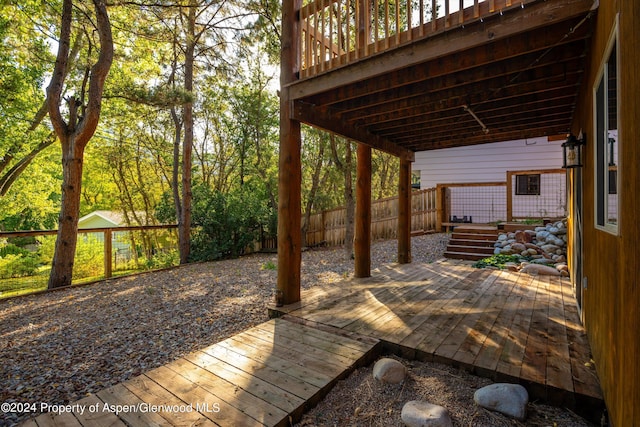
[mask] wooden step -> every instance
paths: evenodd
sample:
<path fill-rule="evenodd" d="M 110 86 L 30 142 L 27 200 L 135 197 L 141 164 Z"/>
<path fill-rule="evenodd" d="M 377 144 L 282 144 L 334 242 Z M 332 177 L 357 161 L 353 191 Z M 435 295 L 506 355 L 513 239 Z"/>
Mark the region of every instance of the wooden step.
<path fill-rule="evenodd" d="M 464 260 L 477 261 L 489 257 L 484 254 L 470 253 L 462 252 L 446 251 L 444 254 L 445 257 L 451 259 L 459 259 Z"/>
<path fill-rule="evenodd" d="M 481 225 L 462 225 L 456 226 L 453 230 L 454 234 L 456 232 L 471 234 L 496 234 L 497 236 L 498 231 L 497 227 L 493 226 Z"/>
<path fill-rule="evenodd" d="M 465 233 L 453 232 L 451 238 L 454 239 L 472 240 L 487 241 L 495 242 L 497 239 L 497 234 L 485 234 L 469 233 Z"/>
<path fill-rule="evenodd" d="M 467 246 L 488 247 L 494 248 L 494 242 L 498 239 L 490 240 L 484 240 L 462 239 L 453 239 L 453 238 L 449 240 L 449 245 Z"/>
<path fill-rule="evenodd" d="M 482 254 L 486 257 L 494 254 L 494 248 L 492 247 L 473 246 L 459 245 L 453 245 L 449 244 L 447 248 L 447 252 L 465 253 Z"/>

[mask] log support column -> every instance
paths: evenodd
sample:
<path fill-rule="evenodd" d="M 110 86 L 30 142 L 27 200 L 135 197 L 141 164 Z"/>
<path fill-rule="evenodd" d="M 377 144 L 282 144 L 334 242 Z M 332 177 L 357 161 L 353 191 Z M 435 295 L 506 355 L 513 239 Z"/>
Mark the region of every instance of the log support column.
<path fill-rule="evenodd" d="M 401 157 L 400 160 L 399 183 L 398 216 L 398 263 L 403 264 L 411 263 L 411 163 L 407 158 Z"/>
<path fill-rule="evenodd" d="M 371 147 L 358 142 L 357 151 L 356 204 L 355 235 L 354 242 L 355 265 L 354 270 L 354 276 L 359 278 L 366 277 L 370 277 L 371 265 Z"/>
<path fill-rule="evenodd" d="M 301 0 L 283 0 L 282 9 L 281 57 L 280 128 L 279 183 L 278 224 L 278 275 L 276 295 L 276 304 L 289 304 L 300 301 L 301 257 L 301 144 L 300 122 L 292 119 L 293 107 L 286 84 L 296 80 L 299 63 L 299 45 L 300 35 L 297 14 L 301 6 Z"/>

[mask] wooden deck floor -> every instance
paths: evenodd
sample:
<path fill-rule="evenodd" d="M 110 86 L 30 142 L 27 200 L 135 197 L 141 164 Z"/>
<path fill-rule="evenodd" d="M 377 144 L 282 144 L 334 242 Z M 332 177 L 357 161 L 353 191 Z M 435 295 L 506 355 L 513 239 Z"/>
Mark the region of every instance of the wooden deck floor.
<path fill-rule="evenodd" d="M 569 407 L 586 416 L 602 407 L 602 397 L 595 371 L 590 362 L 590 352 L 568 281 L 553 277 L 535 277 L 511 272 L 473 269 L 465 262 L 444 260 L 437 263 L 382 266 L 371 278 L 350 280 L 303 291 L 302 302 L 270 310 L 281 317 L 257 326 L 228 339 L 77 402 L 73 412 L 59 415 L 48 413 L 26 422 L 25 426 L 149 426 L 217 425 L 228 426 L 280 426 L 299 419 L 304 411 L 322 398 L 338 379 L 345 377 L 356 367 L 370 364 L 384 349 L 406 357 L 453 364 L 498 381 L 519 382 L 528 388 L 531 398 Z"/>
<path fill-rule="evenodd" d="M 279 313 L 365 335 L 383 341 L 388 350 L 407 357 L 441 362 L 463 367 L 475 373 L 495 380 L 521 383 L 527 387 L 532 398 L 588 412 L 591 405 L 602 407 L 602 395 L 584 329 L 581 324 L 569 280 L 558 277 L 529 275 L 505 271 L 472 268 L 468 262 L 445 260 L 432 264 L 387 265 L 374 272 L 371 278 L 353 280 L 333 287 L 315 288 L 303 293 L 301 302 L 279 309 Z"/>
<path fill-rule="evenodd" d="M 274 319 L 216 344 L 74 403 L 71 413 L 60 414 L 46 413 L 26 422 L 24 426 L 208 426 L 289 426 L 289 419 L 299 419 L 306 408 L 318 402 L 331 388 L 337 380 L 346 377 L 356 366 L 370 364 L 380 352 L 379 341 L 336 331 L 329 332 L 281 319 Z"/>

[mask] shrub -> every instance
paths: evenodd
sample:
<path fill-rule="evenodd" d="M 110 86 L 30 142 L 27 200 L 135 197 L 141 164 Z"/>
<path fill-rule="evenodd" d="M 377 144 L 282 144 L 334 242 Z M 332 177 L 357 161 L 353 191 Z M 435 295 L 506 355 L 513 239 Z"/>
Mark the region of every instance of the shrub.
<path fill-rule="evenodd" d="M 192 233 L 191 250 L 191 260 L 198 261 L 221 259 L 236 257 L 242 254 L 249 245 L 259 240 L 261 229 L 269 227 L 273 222 L 273 212 L 269 207 L 266 198 L 260 196 L 259 192 L 246 188 L 234 193 L 226 194 L 212 190 L 207 187 L 199 186 L 194 189 L 193 217 L 194 229 Z"/>
<path fill-rule="evenodd" d="M 0 279 L 4 279 L 28 276 L 35 275 L 40 264 L 39 258 L 34 254 L 29 253 L 25 255 L 19 254 L 8 254 L 5 256 L 0 257 Z"/>
<path fill-rule="evenodd" d="M 524 258 L 518 255 L 513 255 L 497 254 L 490 257 L 480 260 L 473 264 L 473 267 L 478 268 L 483 268 L 489 266 L 497 267 L 501 269 L 505 267 L 505 263 L 511 262 L 516 263 L 520 263 Z"/>
<path fill-rule="evenodd" d="M 73 278 L 76 279 L 98 276 L 104 273 L 104 243 L 94 234 L 89 233 L 87 234 L 79 234 L 77 242 L 73 273 Z M 43 236 L 40 240 L 40 247 L 38 253 L 43 264 L 51 264 L 53 258 L 55 247 L 56 236 Z"/>

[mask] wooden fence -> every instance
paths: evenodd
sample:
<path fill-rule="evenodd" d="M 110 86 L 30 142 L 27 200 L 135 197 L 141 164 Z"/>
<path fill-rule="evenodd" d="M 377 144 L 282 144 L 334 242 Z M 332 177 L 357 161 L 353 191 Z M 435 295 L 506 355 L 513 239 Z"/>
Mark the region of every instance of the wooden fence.
<path fill-rule="evenodd" d="M 306 236 L 306 246 L 326 245 L 330 246 L 341 245 L 345 244 L 346 226 L 346 207 L 340 207 L 311 215 L 310 221 Z M 435 231 L 437 215 L 435 188 L 412 191 L 412 213 L 411 230 L 414 235 Z M 391 197 L 372 202 L 372 240 L 397 238 L 398 197 Z"/>

